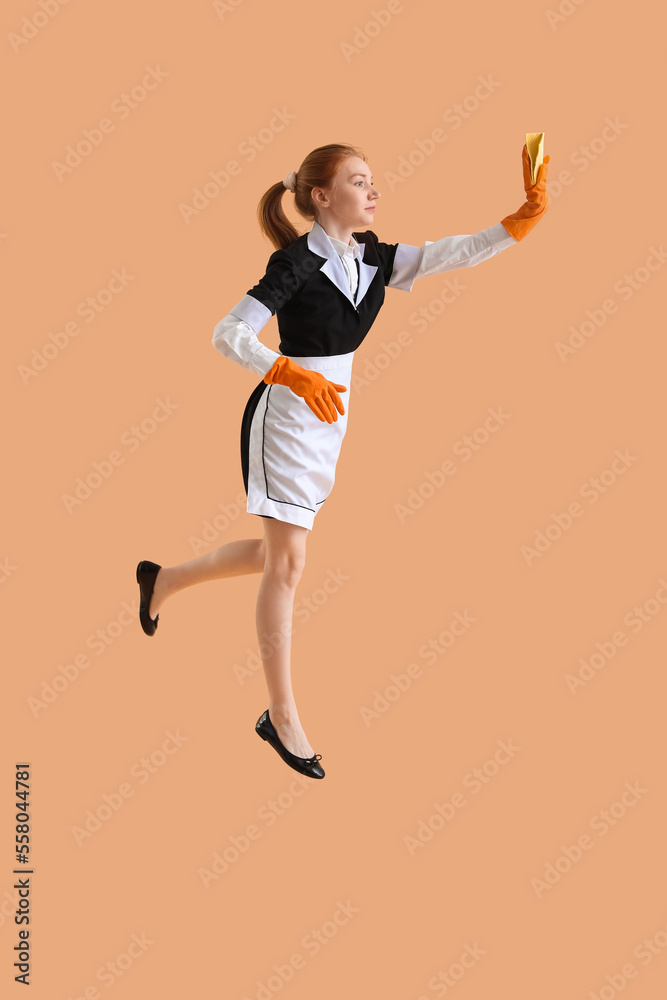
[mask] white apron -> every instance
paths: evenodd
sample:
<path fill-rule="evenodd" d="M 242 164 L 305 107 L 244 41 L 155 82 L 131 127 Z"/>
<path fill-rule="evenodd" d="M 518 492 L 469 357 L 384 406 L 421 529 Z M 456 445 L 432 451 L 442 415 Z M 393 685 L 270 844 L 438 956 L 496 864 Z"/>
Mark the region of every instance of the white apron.
<path fill-rule="evenodd" d="M 333 488 L 336 466 L 343 438 L 346 432 L 351 392 L 351 375 L 354 352 L 340 355 L 319 357 L 293 357 L 293 361 L 303 368 L 320 372 L 330 381 L 346 386 L 346 391 L 339 393 L 346 413 L 337 412 L 337 420 L 329 423 L 318 418 L 303 398 L 297 395 L 287 386 L 278 384 L 258 386 L 248 402 L 243 418 L 241 441 L 242 459 L 247 468 L 247 511 L 254 514 L 268 516 L 312 529 L 315 516 Z"/>

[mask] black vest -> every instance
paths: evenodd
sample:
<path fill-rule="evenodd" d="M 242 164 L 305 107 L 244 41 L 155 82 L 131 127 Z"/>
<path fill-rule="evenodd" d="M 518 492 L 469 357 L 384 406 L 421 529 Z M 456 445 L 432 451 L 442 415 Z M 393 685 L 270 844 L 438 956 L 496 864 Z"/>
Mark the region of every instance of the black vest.
<path fill-rule="evenodd" d="M 276 315 L 280 337 L 279 351 L 284 355 L 295 357 L 315 357 L 345 354 L 356 350 L 367 335 L 384 301 L 385 287 L 391 279 L 398 244 L 380 244 L 374 232 L 368 231 L 353 234 L 362 249 L 362 254 L 356 261 L 359 279 L 356 295 L 350 291 L 347 273 L 339 256 L 322 227 L 316 222 L 311 231 L 304 234 L 286 248 L 274 252 L 269 259 L 265 275 L 247 294 L 261 303 Z"/>

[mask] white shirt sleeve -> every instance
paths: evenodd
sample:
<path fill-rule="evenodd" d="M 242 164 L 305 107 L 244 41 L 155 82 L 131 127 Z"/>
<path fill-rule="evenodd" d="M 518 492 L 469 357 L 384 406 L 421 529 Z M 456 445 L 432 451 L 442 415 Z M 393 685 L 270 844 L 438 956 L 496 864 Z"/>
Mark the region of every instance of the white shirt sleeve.
<path fill-rule="evenodd" d="M 272 315 L 268 308 L 250 296 L 245 295 L 215 327 L 212 342 L 216 349 L 227 358 L 235 362 L 245 369 L 263 377 L 271 368 L 281 355 L 262 344 L 256 335 Z M 247 320 L 253 321 L 252 327 Z"/>
<path fill-rule="evenodd" d="M 471 235 L 461 235 L 445 237 L 435 242 L 427 241 L 420 247 L 399 243 L 395 256 L 393 272 L 388 286 L 411 292 L 414 281 L 418 278 L 476 265 L 518 242 L 504 227 L 501 222 Z"/>

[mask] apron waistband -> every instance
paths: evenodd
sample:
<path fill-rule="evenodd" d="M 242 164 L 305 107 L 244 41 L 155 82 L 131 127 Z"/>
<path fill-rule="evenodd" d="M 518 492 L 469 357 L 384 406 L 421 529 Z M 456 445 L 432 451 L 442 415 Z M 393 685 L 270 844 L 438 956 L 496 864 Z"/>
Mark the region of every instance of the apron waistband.
<path fill-rule="evenodd" d="M 302 367 L 309 370 L 325 371 L 332 369 L 340 369 L 350 366 L 354 357 L 355 351 L 344 354 L 332 356 L 306 357 L 292 356 L 284 355 Z"/>

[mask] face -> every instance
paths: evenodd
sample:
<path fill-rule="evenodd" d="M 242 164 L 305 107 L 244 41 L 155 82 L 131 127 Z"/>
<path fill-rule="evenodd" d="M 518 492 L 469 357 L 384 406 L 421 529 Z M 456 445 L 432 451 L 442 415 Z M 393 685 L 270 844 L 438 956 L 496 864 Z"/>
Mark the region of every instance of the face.
<path fill-rule="evenodd" d="M 343 161 L 330 188 L 313 188 L 313 195 L 317 208 L 330 219 L 334 219 L 343 227 L 349 227 L 354 230 L 364 226 L 373 225 L 375 204 L 380 195 L 373 183 L 373 175 L 364 160 L 356 156 L 352 156 Z"/>

